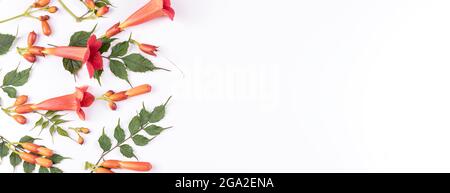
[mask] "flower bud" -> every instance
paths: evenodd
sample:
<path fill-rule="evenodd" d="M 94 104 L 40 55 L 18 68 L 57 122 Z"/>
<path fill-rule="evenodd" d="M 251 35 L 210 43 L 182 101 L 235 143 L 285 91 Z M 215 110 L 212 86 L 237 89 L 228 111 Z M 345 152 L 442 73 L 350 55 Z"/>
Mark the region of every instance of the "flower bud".
<path fill-rule="evenodd" d="M 15 110 L 15 112 L 19 114 L 23 114 L 30 113 L 34 111 L 33 106 L 32 104 L 26 104 L 18 106 L 17 106 Z"/>
<path fill-rule="evenodd" d="M 93 0 L 85 0 L 85 3 L 88 8 L 92 10 L 95 9 L 96 5 L 95 7 L 95 4 Z"/>
<path fill-rule="evenodd" d="M 80 128 L 79 131 L 85 134 L 89 134 L 90 132 L 91 131 L 87 128 Z"/>
<path fill-rule="evenodd" d="M 41 20 L 42 30 L 44 35 L 49 36 L 52 34 L 52 31 L 50 26 L 47 20 L 43 20 L 42 22 Z"/>
<path fill-rule="evenodd" d="M 20 143 L 21 146 L 25 149 L 33 153 L 37 153 L 39 148 L 42 147 L 36 144 L 30 143 Z"/>
<path fill-rule="evenodd" d="M 37 56 L 42 56 L 46 55 L 42 52 L 46 49 L 43 47 L 37 46 L 33 46 L 29 48 L 28 47 L 28 52 L 29 52 L 34 55 Z"/>
<path fill-rule="evenodd" d="M 116 24 L 106 31 L 108 32 L 105 33 L 105 37 L 110 38 L 123 31 L 119 26 L 120 24 L 120 22 Z"/>
<path fill-rule="evenodd" d="M 150 163 L 146 162 L 133 162 L 129 161 L 131 162 L 119 162 L 120 168 L 125 169 L 137 171 L 150 171 L 152 169 L 152 165 Z"/>
<path fill-rule="evenodd" d="M 36 160 L 38 157 L 38 156 L 28 153 L 24 152 L 20 152 L 19 155 L 20 158 L 24 161 L 31 164 L 36 164 Z"/>
<path fill-rule="evenodd" d="M 120 168 L 120 164 L 119 162 L 121 161 L 115 160 L 105 160 L 102 164 L 101 162 L 101 166 L 107 168 L 111 168 L 116 169 Z"/>
<path fill-rule="evenodd" d="M 122 101 L 127 99 L 129 97 L 127 96 L 125 91 L 121 91 L 123 92 L 119 92 L 114 94 L 110 96 L 109 97 L 110 100 L 115 101 Z"/>
<path fill-rule="evenodd" d="M 133 88 L 126 91 L 125 95 L 129 96 L 130 97 L 136 96 L 147 93 L 151 92 L 152 87 L 148 84 L 143 84 L 145 85 L 141 85 Z"/>
<path fill-rule="evenodd" d="M 22 95 L 17 97 L 15 102 L 14 105 L 15 106 L 19 106 L 25 104 L 28 100 L 28 96 L 26 95 Z"/>
<path fill-rule="evenodd" d="M 100 17 L 104 15 L 109 12 L 109 8 L 108 6 L 105 6 L 101 7 L 101 8 L 97 10 L 96 15 L 96 16 Z"/>
<path fill-rule="evenodd" d="M 39 16 L 39 20 L 42 21 L 46 21 L 50 19 L 50 16 L 49 15 L 45 15 L 43 16 Z"/>
<path fill-rule="evenodd" d="M 29 47 L 33 46 L 35 43 L 37 38 L 37 34 L 33 31 L 29 33 L 27 41 L 28 45 L 28 47 Z"/>
<path fill-rule="evenodd" d="M 33 2 L 33 7 L 38 8 L 47 6 L 50 2 L 50 0 L 37 0 L 34 4 Z"/>
<path fill-rule="evenodd" d="M 50 159 L 39 157 L 35 159 L 36 164 L 37 164 L 43 167 L 47 168 L 51 168 L 53 166 L 53 162 Z"/>
<path fill-rule="evenodd" d="M 85 144 L 84 143 L 84 138 L 82 136 L 78 136 L 78 138 L 77 143 L 81 145 Z"/>
<path fill-rule="evenodd" d="M 48 157 L 48 158 L 53 156 L 54 154 L 53 150 L 49 149 L 45 147 L 40 147 L 38 148 L 36 153 L 43 156 Z"/>
<path fill-rule="evenodd" d="M 159 51 L 158 50 L 158 47 L 156 46 L 151 45 L 147 44 L 139 44 L 139 49 L 143 52 L 156 57 L 157 56 L 155 52 Z"/>
<path fill-rule="evenodd" d="M 113 111 L 117 110 L 117 104 L 115 102 L 111 101 L 108 102 L 108 107 Z"/>
<path fill-rule="evenodd" d="M 105 168 L 98 168 L 93 172 L 98 173 L 115 173 L 109 169 Z"/>
<path fill-rule="evenodd" d="M 104 95 L 104 96 L 108 97 L 114 94 L 115 92 L 111 90 L 107 91 Z"/>
<path fill-rule="evenodd" d="M 27 123 L 27 121 L 26 117 L 22 116 L 24 115 L 17 115 L 19 114 L 15 115 L 12 116 L 14 120 L 18 123 L 23 125 Z"/>
<path fill-rule="evenodd" d="M 51 13 L 56 13 L 58 11 L 58 7 L 54 6 L 52 6 L 48 8 L 48 12 Z"/>
<path fill-rule="evenodd" d="M 24 55 L 23 53 L 23 58 L 27 60 L 28 62 L 32 63 L 36 62 L 37 59 L 36 56 L 30 53 L 25 53 Z"/>

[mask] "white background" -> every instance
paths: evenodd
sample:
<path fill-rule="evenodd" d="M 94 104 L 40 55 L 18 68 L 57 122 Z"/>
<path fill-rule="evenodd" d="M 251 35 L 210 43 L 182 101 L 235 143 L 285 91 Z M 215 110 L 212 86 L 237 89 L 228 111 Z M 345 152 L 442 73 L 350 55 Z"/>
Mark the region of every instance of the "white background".
<path fill-rule="evenodd" d="M 41 135 L 42 143 L 73 159 L 65 161 L 59 166 L 67 172 L 83 172 L 83 161 L 96 161 L 100 153 L 97 140 L 103 126 L 111 135 L 117 119 L 122 118 L 124 128 L 143 101 L 150 107 L 160 104 L 170 95 L 174 96 L 162 126 L 175 126 L 146 147 L 136 148 L 140 160 L 150 161 L 154 166 L 153 172 L 450 172 L 450 74 L 450 2 L 446 0 L 257 0 L 172 0 L 176 15 L 174 23 L 165 18 L 129 30 L 118 36 L 125 39 L 131 31 L 137 40 L 161 46 L 161 54 L 173 61 L 184 71 L 185 77 L 162 57 L 153 59 L 158 66 L 174 69 L 172 73 L 162 72 L 129 75 L 134 84 L 150 83 L 155 87 L 152 94 L 120 103 L 118 112 L 110 112 L 103 101 L 99 101 L 86 111 L 88 122 L 73 121 L 70 126 L 86 125 L 93 130 L 83 147 L 62 138 L 57 138 L 53 144 L 46 132 Z M 109 89 L 119 90 L 128 88 L 126 83 L 113 77 L 106 66 L 102 88 L 93 80 L 88 80 L 86 69 L 81 72 L 77 82 L 64 70 L 59 58 L 48 57 L 35 64 L 30 83 L 19 89 L 20 93 L 30 95 L 32 102 L 72 92 L 76 85 L 91 85 L 92 93 L 100 95 Z M 74 31 L 89 30 L 98 22 L 97 34 L 101 34 L 113 24 L 124 19 L 148 1 L 144 0 L 123 1 L 113 0 L 115 6 L 104 20 L 75 23 L 64 10 L 51 17 L 54 35 L 39 39 L 39 45 L 53 44 L 65 45 Z M 16 46 L 25 46 L 27 33 L 32 30 L 40 31 L 39 23 L 28 18 L 0 25 L 0 33 L 15 33 L 18 25 L 20 38 Z M 1 123 L 0 134 L 14 141 L 25 135 L 37 136 L 37 132 L 28 132 L 32 124 L 20 126 L 4 115 L 0 115 Z M 20 13 L 30 1 L 0 1 L 0 18 Z M 7 56 L 0 57 L 0 63 L 3 75 L 21 62 L 23 67 L 29 65 L 12 50 Z M 66 1 L 80 15 L 85 9 L 75 1 Z M 0 172 L 12 172 L 10 164 L 4 163 L 0 166 Z M 3 96 L 5 105 L 13 101 Z M 108 158 L 121 158 L 118 152 Z M 77 121 L 74 113 L 68 116 Z"/>

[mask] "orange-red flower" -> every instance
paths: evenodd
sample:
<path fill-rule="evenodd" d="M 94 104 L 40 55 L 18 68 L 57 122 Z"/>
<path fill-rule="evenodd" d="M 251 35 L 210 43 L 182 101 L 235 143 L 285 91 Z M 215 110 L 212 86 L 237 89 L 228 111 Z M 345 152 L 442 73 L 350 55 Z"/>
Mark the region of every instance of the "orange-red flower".
<path fill-rule="evenodd" d="M 99 8 L 96 13 L 96 16 L 100 17 L 104 15 L 109 12 L 109 8 L 108 6 L 104 6 L 100 8 Z"/>
<path fill-rule="evenodd" d="M 58 111 L 68 110 L 69 111 L 75 111 L 78 115 L 80 119 L 85 120 L 85 114 L 81 107 L 88 107 L 94 102 L 95 98 L 91 93 L 87 92 L 88 87 L 86 86 L 80 88 L 76 88 L 75 93 L 62 96 L 49 99 L 37 104 L 28 104 L 22 105 L 17 107 L 15 111 L 21 114 L 29 113 L 37 110 Z"/>
<path fill-rule="evenodd" d="M 123 23 L 116 24 L 112 27 L 106 32 L 105 36 L 109 38 L 121 32 L 126 28 L 138 25 L 149 21 L 159 17 L 168 16 L 172 21 L 176 12 L 171 8 L 171 4 L 170 0 L 151 0 L 150 2 L 127 18 Z"/>
<path fill-rule="evenodd" d="M 101 54 L 99 50 L 102 46 L 102 41 L 98 40 L 94 34 L 88 40 L 87 47 L 76 47 L 66 46 L 49 48 L 45 48 L 42 52 L 44 54 L 52 55 L 61 57 L 74 60 L 80 61 L 86 64 L 89 74 L 92 79 L 96 70 L 103 70 L 103 60 Z"/>
<path fill-rule="evenodd" d="M 139 43 L 138 45 L 140 50 L 143 52 L 156 57 L 157 56 L 155 52 L 159 51 L 158 50 L 158 47 L 153 45 L 147 44 L 143 44 Z"/>

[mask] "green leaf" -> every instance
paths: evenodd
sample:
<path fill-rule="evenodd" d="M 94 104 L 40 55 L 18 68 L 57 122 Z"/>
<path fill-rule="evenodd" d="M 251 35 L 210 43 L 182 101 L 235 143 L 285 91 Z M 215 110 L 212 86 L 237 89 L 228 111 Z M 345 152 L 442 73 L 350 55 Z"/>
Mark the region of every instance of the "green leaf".
<path fill-rule="evenodd" d="M 103 72 L 103 70 L 96 70 L 94 74 L 94 78 L 98 81 L 99 85 L 101 85 L 101 76 Z"/>
<path fill-rule="evenodd" d="M 35 128 L 42 125 L 42 124 L 44 120 L 44 118 L 42 117 L 35 123 L 34 128 Z"/>
<path fill-rule="evenodd" d="M 45 115 L 47 117 L 49 117 L 55 114 L 57 111 L 47 111 Z"/>
<path fill-rule="evenodd" d="M 15 36 L 7 34 L 0 34 L 0 55 L 3 55 L 7 53 L 10 49 L 13 43 L 16 38 Z"/>
<path fill-rule="evenodd" d="M 133 149 L 130 145 L 126 144 L 123 144 L 125 145 L 120 146 L 120 151 L 122 154 L 123 155 L 128 158 L 136 157 L 135 156 Z"/>
<path fill-rule="evenodd" d="M 144 125 L 148 123 L 151 117 L 151 113 L 147 111 L 144 105 L 143 106 L 143 107 L 140 112 L 139 114 L 141 121 L 141 125 Z"/>
<path fill-rule="evenodd" d="M 20 157 L 15 153 L 11 153 L 10 157 L 9 155 L 10 163 L 14 168 L 20 164 L 21 162 L 22 164 L 22 161 Z"/>
<path fill-rule="evenodd" d="M 39 138 L 34 138 L 30 136 L 25 136 L 21 138 L 19 142 L 22 143 L 32 143 L 36 140 L 39 140 Z"/>
<path fill-rule="evenodd" d="M 129 124 L 128 128 L 131 134 L 132 135 L 133 135 L 140 131 L 139 130 L 141 127 L 140 117 L 138 116 L 134 116 L 136 117 L 133 117 Z"/>
<path fill-rule="evenodd" d="M 155 107 L 151 114 L 149 121 L 150 123 L 154 123 L 158 122 L 164 118 L 165 116 L 165 107 L 166 106 L 163 105 Z"/>
<path fill-rule="evenodd" d="M 120 124 L 120 120 L 119 120 L 117 125 L 114 131 L 114 136 L 117 141 L 118 144 L 123 142 L 125 138 L 125 133 L 123 129 L 121 128 Z"/>
<path fill-rule="evenodd" d="M 0 143 L 0 160 L 7 156 L 9 153 L 9 149 L 6 143 L 5 142 L 1 142 L 3 143 Z"/>
<path fill-rule="evenodd" d="M 56 127 L 50 127 L 49 132 L 52 137 L 54 136 L 52 135 L 54 135 L 56 131 Z"/>
<path fill-rule="evenodd" d="M 102 47 L 98 50 L 102 53 L 104 53 L 108 51 L 111 45 L 111 43 L 115 41 L 116 40 L 118 39 L 116 38 L 110 38 L 104 37 L 100 39 L 102 42 Z"/>
<path fill-rule="evenodd" d="M 49 121 L 44 121 L 42 125 L 41 126 L 42 129 L 44 129 L 48 127 L 50 123 Z"/>
<path fill-rule="evenodd" d="M 81 47 L 85 47 L 87 46 L 87 42 L 92 33 L 84 31 L 78 31 L 80 32 L 76 32 L 71 36 L 69 46 Z"/>
<path fill-rule="evenodd" d="M 39 167 L 39 173 L 49 173 L 49 169 L 44 167 Z"/>
<path fill-rule="evenodd" d="M 72 74 L 74 75 L 78 73 L 77 72 L 82 68 L 82 63 L 81 61 L 77 61 L 65 58 L 63 60 L 63 65 L 66 71 L 68 71 Z"/>
<path fill-rule="evenodd" d="M 159 126 L 153 125 L 151 125 L 149 126 L 144 129 L 149 135 L 153 136 L 160 135 L 162 131 L 163 131 L 166 129 Z"/>
<path fill-rule="evenodd" d="M 60 169 L 56 167 L 52 167 L 51 169 L 50 167 L 50 172 L 53 173 L 62 173 L 64 172 Z"/>
<path fill-rule="evenodd" d="M 13 87 L 3 87 L 2 89 L 8 96 L 8 97 L 12 98 L 16 98 L 17 94 L 17 90 Z"/>
<path fill-rule="evenodd" d="M 147 145 L 150 141 L 151 140 L 145 137 L 146 136 L 139 135 L 135 135 L 132 139 L 134 143 L 138 146 L 143 146 Z"/>
<path fill-rule="evenodd" d="M 30 74 L 31 68 L 29 68 L 22 71 L 17 71 L 17 69 L 14 70 L 7 73 L 4 78 L 3 81 L 3 86 L 16 86 L 14 87 L 23 86 L 26 82 L 27 84 Z"/>
<path fill-rule="evenodd" d="M 151 113 L 151 115 L 149 121 L 151 123 L 155 123 L 161 121 L 165 116 L 166 110 L 166 106 L 170 100 L 172 98 L 170 97 L 169 97 L 165 104 L 155 107 Z"/>
<path fill-rule="evenodd" d="M 119 57 L 125 55 L 128 51 L 129 46 L 129 42 L 127 41 L 123 42 L 121 42 L 115 45 L 112 49 L 110 57 L 112 58 Z"/>
<path fill-rule="evenodd" d="M 126 81 L 129 82 L 127 69 L 126 69 L 125 65 L 121 62 L 116 60 L 110 60 L 110 69 L 113 74 L 117 77 Z"/>
<path fill-rule="evenodd" d="M 31 164 L 26 162 L 23 163 L 23 168 L 25 173 L 31 173 L 35 170 L 36 166 L 35 164 Z"/>
<path fill-rule="evenodd" d="M 54 154 L 51 158 L 48 158 L 55 164 L 61 163 L 64 159 L 68 159 L 58 154 Z"/>
<path fill-rule="evenodd" d="M 62 128 L 58 126 L 57 128 L 56 126 L 56 130 L 59 135 L 62 136 L 70 138 L 70 136 L 68 132 Z"/>
<path fill-rule="evenodd" d="M 105 133 L 104 129 L 103 128 L 103 132 L 98 141 L 100 146 L 103 150 L 105 152 L 110 150 L 112 145 L 111 140 Z"/>
<path fill-rule="evenodd" d="M 122 59 L 129 70 L 133 71 L 134 72 L 143 72 L 152 71 L 156 69 L 157 69 L 150 60 L 147 59 L 143 56 L 139 54 L 131 54 L 129 55 L 122 58 Z"/>

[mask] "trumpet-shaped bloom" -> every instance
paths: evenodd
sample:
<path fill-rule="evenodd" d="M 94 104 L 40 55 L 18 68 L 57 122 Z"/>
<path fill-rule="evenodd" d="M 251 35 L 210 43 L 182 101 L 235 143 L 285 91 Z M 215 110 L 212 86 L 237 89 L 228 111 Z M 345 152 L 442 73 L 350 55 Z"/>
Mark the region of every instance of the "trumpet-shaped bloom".
<path fill-rule="evenodd" d="M 80 88 L 76 88 L 76 91 L 72 94 L 62 96 L 49 99 L 37 104 L 36 104 L 31 107 L 35 110 L 61 111 L 65 110 L 72 111 L 76 111 L 76 112 L 81 120 L 85 120 L 85 114 L 81 107 L 88 107 L 94 102 L 95 98 L 91 93 L 87 92 L 88 87 L 85 86 Z"/>
<path fill-rule="evenodd" d="M 175 12 L 171 6 L 170 0 L 152 0 L 127 18 L 124 22 L 116 24 L 109 29 L 106 33 L 105 36 L 109 38 L 121 32 L 126 28 L 138 25 L 152 20 L 156 18 L 166 16 L 173 20 L 174 16 L 175 16 Z"/>
<path fill-rule="evenodd" d="M 98 40 L 94 34 L 88 40 L 87 47 L 79 47 L 65 46 L 50 48 L 45 48 L 42 52 L 46 54 L 57 56 L 69 59 L 80 61 L 86 64 L 89 74 L 92 79 L 96 70 L 103 70 L 103 60 L 101 54 L 99 50 L 102 46 L 102 41 Z"/>

